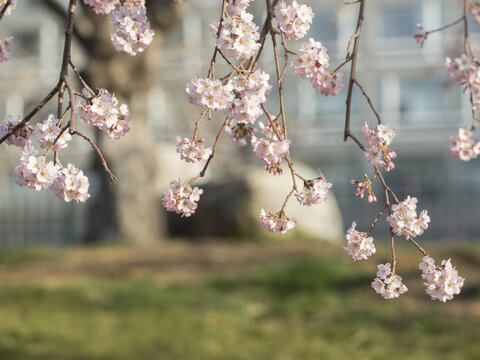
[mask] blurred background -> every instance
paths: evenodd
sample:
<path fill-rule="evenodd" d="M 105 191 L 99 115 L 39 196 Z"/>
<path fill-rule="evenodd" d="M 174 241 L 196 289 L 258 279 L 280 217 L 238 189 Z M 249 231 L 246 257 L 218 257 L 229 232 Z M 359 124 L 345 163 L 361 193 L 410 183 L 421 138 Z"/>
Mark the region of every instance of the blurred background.
<path fill-rule="evenodd" d="M 405 244 L 399 245 L 399 271 L 410 291 L 395 301 L 382 301 L 370 287 L 377 263 L 390 261 L 385 220 L 379 221 L 373 234 L 379 251 L 367 264 L 354 264 L 342 249 L 345 232 L 355 220 L 360 230 L 366 230 L 382 206 L 379 186 L 375 187 L 380 204 L 371 204 L 354 196 L 355 190 L 349 179 L 361 179 L 371 168 L 357 146 L 343 142 L 346 91 L 335 97 L 325 97 L 314 90 L 309 82 L 286 73 L 284 88 L 292 158 L 301 175 L 314 179 L 320 170 L 333 185 L 327 203 L 305 210 L 290 202 L 286 214 L 297 218 L 297 228 L 285 239 L 264 232 L 257 217 L 261 208 L 278 211 L 291 186 L 289 172 L 277 178 L 268 174 L 249 148 L 239 148 L 225 136 L 207 174 L 199 183 L 204 190 L 196 216 L 183 219 L 165 212 L 160 201 L 172 178 L 179 177 L 186 182 L 202 168 L 182 163 L 175 151 L 175 136 L 191 137 L 200 109 L 186 101 L 185 86 L 192 76 L 205 77 L 214 45 L 207 25 L 218 21 L 220 1 L 192 0 L 183 5 L 169 0 L 147 0 L 148 15 L 156 34 L 150 48 L 135 57 L 114 51 L 110 41 L 110 16 L 96 15 L 80 1 L 76 16 L 72 59 L 92 88 L 106 88 L 129 106 L 132 113 L 131 132 L 119 140 L 110 140 L 82 123 L 82 130 L 96 139 L 119 182 L 112 186 L 89 145 L 75 138 L 61 156 L 62 163 L 73 162 L 89 176 L 91 198 L 84 204 L 63 203 L 47 190 L 38 192 L 15 185 L 11 172 L 19 160 L 18 150 L 2 146 L 0 153 L 0 285 L 0 359 L 377 359 L 480 359 L 479 333 L 480 251 L 478 240 L 480 232 L 480 172 L 475 160 L 466 164 L 450 156 L 447 139 L 472 121 L 467 95 L 445 75 L 445 56 L 458 57 L 463 51 L 462 25 L 431 35 L 421 50 L 413 38 L 418 22 L 428 31 L 460 18 L 463 1 L 437 0 L 368 0 L 359 53 L 358 80 L 367 91 L 383 120 L 398 132 L 391 148 L 398 153 L 395 169 L 384 176 L 400 199 L 409 195 L 419 197 L 419 210 L 427 209 L 432 221 L 421 240 L 437 259 L 450 258 L 467 280 L 462 294 L 450 304 L 432 303 L 425 295 L 418 268 L 421 256 Z M 0 117 L 28 113 L 55 84 L 59 74 L 67 0 L 21 0 L 14 13 L 0 21 L 0 38 L 15 36 L 10 60 L 0 65 Z M 346 45 L 355 28 L 358 7 L 335 0 L 305 1 L 316 13 L 309 35 L 327 47 L 332 68 L 344 61 Z M 375 119 L 360 91 L 354 91 L 351 128 L 358 133 L 366 120 L 373 126 Z M 214 115 L 199 131 L 210 145 L 222 119 Z M 274 76 L 271 45 L 267 42 L 260 67 Z M 258 0 L 250 6 L 260 26 L 265 15 L 264 3 Z M 470 20 L 472 45 L 480 44 L 480 25 Z M 266 107 L 276 114 L 279 105 L 274 88 Z M 35 119 L 39 121 L 56 112 L 54 100 Z M 218 78 L 230 70 L 220 58 L 214 70 Z M 288 46 L 295 51 L 302 41 L 292 42 Z"/>

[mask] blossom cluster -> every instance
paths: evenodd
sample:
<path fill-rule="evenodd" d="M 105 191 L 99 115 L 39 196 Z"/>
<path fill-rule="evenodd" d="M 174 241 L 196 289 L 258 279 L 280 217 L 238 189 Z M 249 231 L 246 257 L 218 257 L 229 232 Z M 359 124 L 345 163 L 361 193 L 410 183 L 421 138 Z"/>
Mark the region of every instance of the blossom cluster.
<path fill-rule="evenodd" d="M 180 179 L 176 178 L 170 183 L 170 187 L 168 191 L 164 192 L 164 196 L 162 200 L 162 204 L 166 209 L 168 211 L 175 212 L 184 216 L 188 217 L 195 213 L 200 196 L 203 192 L 203 190 L 196 187 L 192 188 L 187 184 L 182 184 Z"/>
<path fill-rule="evenodd" d="M 53 151 L 58 151 L 67 147 L 69 142 L 72 138 L 69 132 L 65 132 L 60 135 L 61 130 L 58 126 L 59 121 L 55 117 L 53 114 L 49 114 L 46 120 L 42 122 L 37 123 L 34 130 L 35 140 L 39 143 L 41 148 L 44 149 L 52 147 Z"/>
<path fill-rule="evenodd" d="M 396 298 L 400 295 L 408 291 L 407 287 L 403 283 L 401 277 L 391 271 L 391 266 L 390 262 L 385 264 L 379 264 L 377 267 L 377 276 L 371 284 L 372 288 L 385 299 L 391 299 Z"/>
<path fill-rule="evenodd" d="M 38 152 L 34 149 L 33 145 L 30 143 L 23 147 L 22 149 L 20 161 L 19 165 L 16 166 L 13 172 L 13 175 L 16 183 L 21 186 L 26 186 L 37 190 L 38 191 L 44 188 L 49 188 L 57 178 L 60 167 L 59 165 L 55 165 L 52 161 L 46 161 L 45 157 L 41 156 L 37 157 Z"/>
<path fill-rule="evenodd" d="M 91 196 L 88 192 L 89 188 L 89 181 L 82 171 L 75 167 L 73 164 L 69 163 L 66 168 L 61 169 L 58 173 L 58 176 L 54 182 L 50 185 L 50 189 L 54 191 L 57 197 L 67 202 L 74 200 L 83 203 Z"/>
<path fill-rule="evenodd" d="M 305 183 L 304 187 L 301 192 L 295 195 L 299 203 L 302 205 L 310 206 L 316 204 L 326 201 L 329 189 L 331 188 L 332 184 L 326 181 L 325 175 L 320 174 L 320 176 L 314 180 L 310 180 Z"/>
<path fill-rule="evenodd" d="M 26 123 L 23 127 L 21 127 L 14 132 L 6 140 L 6 144 L 17 146 L 22 148 L 29 144 L 30 144 L 30 137 L 35 129 Z M 23 116 L 18 116 L 17 121 L 13 120 L 12 116 L 8 115 L 0 124 L 0 138 L 2 138 L 13 130 L 15 126 L 19 124 L 23 118 Z"/>
<path fill-rule="evenodd" d="M 405 200 L 398 203 L 392 206 L 393 213 L 387 217 L 387 219 L 393 231 L 396 235 L 403 235 L 407 237 L 409 236 L 413 238 L 419 235 L 422 235 L 424 231 L 428 228 L 428 223 L 430 222 L 430 218 L 427 214 L 427 210 L 423 210 L 418 216 L 416 209 L 417 198 L 408 196 Z"/>
<path fill-rule="evenodd" d="M 61 134 L 61 130 L 58 125 L 59 121 L 53 114 L 49 114 L 46 120 L 38 123 L 33 127 L 26 124 L 14 132 L 6 141 L 7 144 L 21 147 L 20 163 L 14 168 L 13 175 L 16 183 L 21 186 L 25 186 L 39 191 L 48 188 L 54 191 L 58 197 L 68 202 L 74 200 L 78 202 L 84 202 L 91 196 L 88 194 L 89 182 L 87 177 L 83 175 L 83 172 L 70 163 L 65 169 L 58 163 L 46 160 L 46 154 L 42 156 L 38 156 L 38 151 L 34 149 L 33 141 L 35 141 L 44 149 L 51 149 L 58 151 L 65 148 L 72 137 L 68 131 Z M 22 120 L 22 116 L 18 117 L 17 121 L 13 121 L 11 116 L 7 116 L 0 125 L 0 136 L 4 136 L 9 133 Z"/>
<path fill-rule="evenodd" d="M 473 135 L 473 131 L 467 128 L 459 128 L 458 135 L 450 136 L 450 151 L 453 156 L 463 161 L 468 161 L 477 157 L 480 153 L 480 142 L 476 142 L 471 138 Z"/>
<path fill-rule="evenodd" d="M 7 9 L 4 14 L 6 16 L 10 15 L 16 8 L 16 1 L 18 0 L 13 0 Z M 3 9 L 3 8 L 7 2 L 7 0 L 0 0 L 0 10 Z"/>
<path fill-rule="evenodd" d="M 119 9 L 113 12 L 114 19 L 110 22 L 114 25 L 114 33 L 111 34 L 111 40 L 116 50 L 125 52 L 134 57 L 139 52 L 143 52 L 153 40 L 154 32 L 150 27 L 150 24 L 146 16 L 146 8 L 143 6 L 131 6 L 130 9 L 125 6 L 121 6 Z"/>
<path fill-rule="evenodd" d="M 263 161 L 266 170 L 274 175 L 282 173 L 281 162 L 289 150 L 290 140 L 286 139 L 282 140 L 278 138 L 275 132 L 270 124 L 265 125 L 263 122 L 259 122 L 259 126 L 265 137 L 258 137 L 252 134 L 251 141 L 252 147 L 255 155 Z M 279 126 L 276 131 L 282 131 Z"/>
<path fill-rule="evenodd" d="M 301 78 L 309 78 L 313 87 L 326 96 L 339 94 L 343 89 L 342 74 L 337 72 L 331 72 L 327 70 L 329 63 L 329 57 L 327 53 L 327 50 L 321 43 L 310 38 L 308 43 L 302 43 L 302 47 L 301 47 L 291 63 L 292 70 Z"/>
<path fill-rule="evenodd" d="M 178 135 L 176 138 L 177 153 L 179 153 L 182 160 L 184 160 L 187 162 L 192 163 L 207 159 L 212 153 L 212 148 L 210 147 L 205 148 L 204 143 L 205 139 L 201 139 L 196 141 L 187 138 L 181 139 Z"/>
<path fill-rule="evenodd" d="M 356 196 L 360 196 L 360 198 L 364 198 L 364 195 L 366 189 L 368 194 L 367 197 L 369 203 L 378 201 L 372 189 L 372 180 L 369 179 L 368 175 L 364 172 L 364 177 L 365 181 L 361 182 L 357 180 L 352 179 L 350 182 L 351 184 L 355 184 L 357 185 L 357 189 L 355 194 Z"/>
<path fill-rule="evenodd" d="M 260 216 L 261 221 L 264 228 L 271 232 L 278 232 L 281 234 L 285 234 L 289 230 L 294 228 L 296 224 L 296 220 L 292 218 L 288 218 L 283 211 L 276 213 L 270 212 L 266 213 L 264 209 L 261 209 Z"/>
<path fill-rule="evenodd" d="M 368 237 L 367 233 L 356 231 L 356 222 L 353 222 L 351 226 L 347 231 L 346 238 L 348 242 L 346 247 L 344 248 L 348 253 L 355 261 L 364 259 L 366 259 L 377 251 L 373 242 L 373 237 Z"/>
<path fill-rule="evenodd" d="M 106 89 L 100 88 L 98 95 L 89 98 L 90 93 L 85 87 L 82 91 L 83 97 L 79 96 L 77 100 L 77 107 L 79 110 L 79 117 L 87 123 L 93 126 L 95 126 L 107 133 L 109 137 L 117 139 L 127 133 L 130 129 L 128 125 L 130 118 L 130 113 L 126 104 L 122 104 L 119 108 L 118 101 L 114 94 L 110 94 Z"/>
<path fill-rule="evenodd" d="M 217 79 L 212 80 L 208 78 L 203 79 L 193 76 L 191 81 L 186 86 L 186 92 L 189 102 L 199 106 L 206 107 L 211 110 L 221 110 L 226 109 L 229 103 L 234 100 L 233 90 L 233 86 L 230 81 L 223 85 L 221 81 Z"/>
<path fill-rule="evenodd" d="M 120 0 L 84 0 L 84 3 L 91 6 L 93 10 L 96 14 L 106 15 L 112 12 L 120 2 L 118 1 Z"/>
<path fill-rule="evenodd" d="M 428 36 L 428 34 L 420 23 L 417 23 L 416 26 L 418 29 L 422 31 L 422 33 L 414 35 L 414 38 L 418 45 L 422 48 Z"/>
<path fill-rule="evenodd" d="M 388 147 L 391 143 L 395 135 L 395 131 L 389 128 L 389 125 L 380 124 L 374 129 L 370 129 L 367 122 L 362 128 L 362 134 L 367 146 L 366 145 L 365 155 L 369 163 L 373 166 L 383 166 L 387 172 L 395 168 L 392 159 L 396 158 L 397 154 Z"/>
<path fill-rule="evenodd" d="M 304 4 L 298 4 L 296 0 L 293 0 L 292 5 L 287 5 L 285 1 L 281 1 L 274 7 L 275 16 L 281 30 L 285 35 L 285 37 L 289 40 L 299 39 L 304 37 L 308 31 L 313 20 L 314 14 L 311 8 Z"/>
<path fill-rule="evenodd" d="M 231 83 L 235 94 L 235 98 L 229 107 L 228 106 L 225 112 L 230 120 L 235 120 L 240 123 L 254 123 L 262 113 L 261 104 L 265 102 L 272 88 L 268 81 L 270 77 L 267 73 L 258 69 L 251 73 L 243 73 L 233 78 Z"/>
<path fill-rule="evenodd" d="M 12 48 L 14 43 L 13 41 L 13 37 L 7 37 L 6 39 L 2 40 L 0 40 L 0 63 L 5 62 L 9 60 L 9 54 Z"/>
<path fill-rule="evenodd" d="M 422 278 L 427 281 L 423 284 L 426 286 L 426 293 L 434 300 L 439 300 L 443 302 L 453 299 L 453 296 L 459 294 L 464 283 L 464 278 L 458 275 L 458 271 L 452 265 L 450 259 L 446 260 L 442 260 L 441 264 L 437 269 L 433 258 L 425 256 L 419 266 L 419 269 L 422 270 Z"/>
<path fill-rule="evenodd" d="M 261 36 L 258 32 L 258 26 L 252 21 L 253 15 L 243 10 L 239 10 L 244 7 L 235 6 L 235 2 L 230 8 L 232 15 L 227 17 L 222 21 L 219 32 L 219 23 L 210 24 L 210 30 L 213 36 L 216 40 L 216 45 L 221 52 L 227 57 L 233 57 L 237 59 L 244 59 L 253 56 L 259 49 L 261 45 L 257 42 Z M 242 4 L 246 4 L 248 7 L 248 2 L 242 2 Z"/>

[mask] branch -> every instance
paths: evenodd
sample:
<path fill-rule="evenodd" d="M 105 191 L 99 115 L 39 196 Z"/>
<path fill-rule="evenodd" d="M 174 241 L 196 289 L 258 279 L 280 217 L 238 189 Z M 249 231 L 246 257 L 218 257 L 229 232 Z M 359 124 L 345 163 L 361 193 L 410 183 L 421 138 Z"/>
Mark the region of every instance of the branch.
<path fill-rule="evenodd" d="M 0 11 L 0 20 L 2 19 L 8 8 L 11 5 L 12 1 L 13 0 L 7 0 L 7 1 L 4 5 Z"/>

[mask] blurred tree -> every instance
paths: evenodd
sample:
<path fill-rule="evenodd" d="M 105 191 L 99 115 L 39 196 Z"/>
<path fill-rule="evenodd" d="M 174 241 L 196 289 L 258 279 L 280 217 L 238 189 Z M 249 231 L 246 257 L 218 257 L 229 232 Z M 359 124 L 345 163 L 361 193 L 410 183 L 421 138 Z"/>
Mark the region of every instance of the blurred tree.
<path fill-rule="evenodd" d="M 105 135 L 96 130 L 97 144 L 101 144 L 110 166 L 119 179 L 118 184 L 110 185 L 97 155 L 93 155 L 92 177 L 98 183 L 97 192 L 88 203 L 89 209 L 85 242 L 89 243 L 112 238 L 120 238 L 132 244 L 147 244 L 161 240 L 165 227 L 165 221 L 160 212 L 160 201 L 155 192 L 155 177 L 157 161 L 153 136 L 146 126 L 146 108 L 147 94 L 155 78 L 155 64 L 162 38 L 162 33 L 172 25 L 180 16 L 178 8 L 171 0 L 146 0 L 150 22 L 156 33 L 154 42 L 145 52 L 134 57 L 115 50 L 110 41 L 111 25 L 111 16 L 96 15 L 89 6 L 84 6 L 76 13 L 74 33 L 76 42 L 87 56 L 86 67 L 81 71 L 88 84 L 100 88 L 106 88 L 128 104 L 132 113 L 132 124 L 130 133 L 120 141 L 102 141 Z M 42 4 L 64 21 L 66 17 L 66 8 L 57 0 L 41 0 Z"/>

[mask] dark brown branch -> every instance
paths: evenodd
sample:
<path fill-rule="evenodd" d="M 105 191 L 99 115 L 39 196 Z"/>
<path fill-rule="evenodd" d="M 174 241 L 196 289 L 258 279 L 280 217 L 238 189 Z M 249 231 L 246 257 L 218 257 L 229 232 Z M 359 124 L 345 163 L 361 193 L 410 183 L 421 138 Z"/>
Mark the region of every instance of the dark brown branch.
<path fill-rule="evenodd" d="M 6 12 L 9 6 L 11 5 L 12 1 L 13 0 L 7 0 L 7 1 L 4 5 L 0 11 L 0 20 L 2 19 Z"/>
<path fill-rule="evenodd" d="M 60 84 L 57 84 L 44 98 L 40 103 L 23 118 L 21 122 L 16 125 L 10 132 L 3 136 L 0 140 L 0 144 L 2 143 L 9 137 L 14 133 L 21 128 L 48 103 L 59 90 Z"/>
<path fill-rule="evenodd" d="M 351 66 L 349 83 L 347 96 L 346 103 L 346 114 L 345 121 L 344 138 L 345 142 L 351 134 L 350 129 L 351 104 L 352 98 L 353 86 L 355 81 L 356 63 L 361 29 L 364 17 L 365 0 L 361 0 L 358 18 L 357 23 L 356 31 L 353 37 L 351 37 L 355 39 L 353 49 L 351 56 L 347 55 L 346 57 L 351 57 Z M 347 52 L 350 50 L 347 47 Z M 350 48 L 350 42 L 349 45 Z"/>
<path fill-rule="evenodd" d="M 377 119 L 377 122 L 379 126 L 382 122 L 380 117 L 378 113 L 374 107 L 372 102 L 370 98 L 365 91 L 364 88 L 360 85 L 356 79 L 354 79 L 354 82 L 358 87 L 359 88 L 366 99 L 370 107 Z"/>

